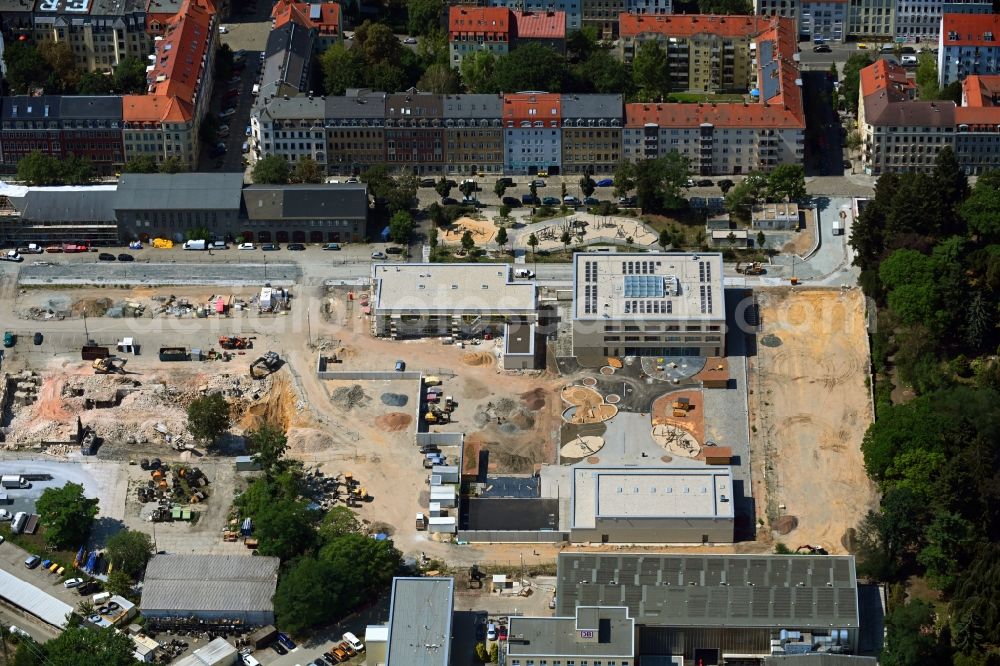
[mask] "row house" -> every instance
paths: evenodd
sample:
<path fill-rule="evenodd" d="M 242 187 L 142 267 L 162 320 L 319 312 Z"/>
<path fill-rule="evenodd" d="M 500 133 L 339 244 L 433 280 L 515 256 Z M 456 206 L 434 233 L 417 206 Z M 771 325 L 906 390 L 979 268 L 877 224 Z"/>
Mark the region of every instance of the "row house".
<path fill-rule="evenodd" d="M 505 151 L 504 173 L 535 175 L 541 173 L 556 175 L 561 173 L 562 159 L 562 125 L 561 96 L 555 93 L 531 93 L 504 94 L 502 119 Z"/>
<path fill-rule="evenodd" d="M 605 94 L 586 95 L 561 95 L 562 128 L 562 170 L 564 174 L 611 173 L 621 157 L 623 95 Z"/>
<path fill-rule="evenodd" d="M 100 175 L 112 175 L 121 169 L 124 163 L 124 152 L 122 126 L 122 98 L 115 96 L 79 96 L 69 97 L 51 96 L 37 97 L 18 96 L 4 98 L 0 107 L 0 150 L 5 170 L 15 171 L 20 160 L 35 150 L 58 159 L 65 159 L 72 155 L 89 159 Z"/>
<path fill-rule="evenodd" d="M 385 112 L 385 162 L 390 170 L 404 171 L 419 175 L 442 175 L 445 171 L 445 132 L 442 96 L 429 93 L 420 93 L 413 90 L 388 95 Z"/>
<path fill-rule="evenodd" d="M 313 159 L 323 168 L 327 167 L 327 144 L 325 124 L 325 110 L 326 100 L 320 97 L 303 97 L 278 98 L 278 103 L 265 103 L 251 117 L 251 134 L 252 152 L 257 160 L 264 155 L 276 155 L 285 158 L 292 166 L 305 157 Z"/>
<path fill-rule="evenodd" d="M 526 14 L 531 13 L 543 14 L 554 13 L 561 13 L 565 15 L 565 30 L 571 32 L 580 30 L 582 26 L 582 0 L 490 0 L 488 4 L 494 7 L 506 7 L 512 10 L 518 10 Z M 669 2 L 669 0 L 648 0 L 652 2 L 659 1 Z M 454 3 L 458 5 L 467 3 Z"/>
<path fill-rule="evenodd" d="M 954 81 L 960 81 L 970 74 L 989 75 L 1000 74 L 1000 15 L 994 14 L 988 16 L 972 14 L 945 14 L 942 19 L 938 47 L 938 67 L 939 85 L 943 87 Z"/>
<path fill-rule="evenodd" d="M 469 54 L 484 51 L 490 52 L 497 56 L 505 55 L 519 46 L 532 43 L 542 45 L 561 53 L 565 52 L 567 17 L 565 11 L 515 11 L 502 7 L 480 7 L 452 6 L 449 11 L 449 47 L 450 61 L 453 68 L 459 68 L 463 59 Z"/>
<path fill-rule="evenodd" d="M 442 103 L 445 122 L 447 172 L 455 174 L 502 174 L 504 165 L 504 136 L 501 120 L 503 99 L 499 94 L 459 94 L 455 95 L 445 95 Z"/>
<path fill-rule="evenodd" d="M 623 158 L 632 162 L 661 157 L 671 152 L 678 152 L 690 160 L 692 171 L 701 175 L 743 174 L 753 171 L 767 171 L 781 164 L 800 164 L 804 156 L 805 119 L 799 70 L 795 56 L 797 49 L 794 21 L 788 18 L 770 18 L 765 28 L 755 36 L 757 60 L 755 80 L 758 102 L 678 104 L 659 104 L 637 103 L 625 105 L 625 128 L 623 132 Z"/>
<path fill-rule="evenodd" d="M 963 82 L 963 93 L 961 106 L 957 107 L 955 111 L 956 124 L 955 149 L 956 157 L 967 175 L 981 175 L 995 169 L 1000 168 L 1000 75 L 969 75 Z"/>
<path fill-rule="evenodd" d="M 692 15 L 656 16 L 623 14 L 620 18 L 619 56 L 627 63 L 631 62 L 642 43 L 652 41 L 667 53 L 671 84 L 675 89 L 696 92 L 748 92 L 753 73 L 753 56 L 751 45 L 755 37 L 769 26 L 771 19 L 740 16 Z"/>
<path fill-rule="evenodd" d="M 843 43 L 848 35 L 848 17 L 850 0 L 754 0 L 754 13 L 762 16 L 788 18 L 794 20 L 800 40 Z"/>
<path fill-rule="evenodd" d="M 385 163 L 385 136 L 387 93 L 353 88 L 343 97 L 328 97 L 325 101 L 325 119 L 328 161 L 328 169 L 333 173 L 357 174 L 373 166 Z"/>

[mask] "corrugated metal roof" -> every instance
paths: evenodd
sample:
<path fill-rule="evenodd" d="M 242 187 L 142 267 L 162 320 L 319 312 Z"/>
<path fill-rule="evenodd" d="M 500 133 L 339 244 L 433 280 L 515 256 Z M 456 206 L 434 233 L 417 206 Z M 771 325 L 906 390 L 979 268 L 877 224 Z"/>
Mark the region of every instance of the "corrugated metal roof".
<path fill-rule="evenodd" d="M 273 611 L 272 599 L 276 587 L 279 558 L 269 557 L 167 554 L 154 556 L 147 567 L 140 608 L 144 612 L 181 610 L 188 611 Z"/>
<path fill-rule="evenodd" d="M 0 570 L 0 596 L 12 604 L 56 627 L 64 628 L 67 623 L 67 617 L 74 609 L 67 604 L 29 583 L 4 570 Z"/>
<path fill-rule="evenodd" d="M 23 221 L 78 223 L 93 222 L 113 223 L 116 219 L 115 211 L 116 191 L 103 190 L 63 191 L 29 190 L 23 199 L 23 205 L 19 207 Z"/>
<path fill-rule="evenodd" d="M 387 666 L 448 666 L 450 662 L 454 585 L 454 578 L 394 578 L 389 618 L 389 638 L 387 650 Z"/>
<path fill-rule="evenodd" d="M 236 660 L 237 648 L 222 637 L 219 637 L 180 660 L 173 663 L 173 666 L 213 666 L 217 664 L 233 664 Z"/>
<path fill-rule="evenodd" d="M 120 177 L 114 208 L 121 210 L 239 210 L 243 183 L 243 173 L 203 173 L 151 174 L 126 173 Z"/>
<path fill-rule="evenodd" d="M 557 584 L 558 616 L 573 616 L 577 605 L 627 606 L 637 623 L 655 626 L 702 627 L 770 627 L 778 625 L 799 628 L 859 627 L 856 577 L 853 558 L 848 556 L 751 556 L 729 555 L 703 556 L 585 554 L 568 553 L 559 555 Z"/>

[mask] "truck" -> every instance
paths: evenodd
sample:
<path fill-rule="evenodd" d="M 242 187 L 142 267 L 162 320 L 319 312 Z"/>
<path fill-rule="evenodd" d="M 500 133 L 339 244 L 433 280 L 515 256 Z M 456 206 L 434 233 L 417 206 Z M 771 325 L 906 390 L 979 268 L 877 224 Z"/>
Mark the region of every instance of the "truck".
<path fill-rule="evenodd" d="M 15 250 L 8 250 L 7 252 L 3 253 L 0 257 L 3 261 L 14 262 L 19 262 L 23 261 L 23 257 Z"/>
<path fill-rule="evenodd" d="M 3 488 L 12 489 L 30 488 L 30 484 L 22 475 L 3 475 L 0 478 L 0 484 Z"/>
<path fill-rule="evenodd" d="M 189 240 L 185 242 L 182 246 L 184 250 L 207 250 L 207 241 L 203 239 L 200 240 Z"/>
<path fill-rule="evenodd" d="M 22 254 L 43 254 L 43 248 L 39 245 L 35 243 L 28 243 L 27 245 L 18 247 L 16 250 L 17 253 Z"/>
<path fill-rule="evenodd" d="M 20 534 L 22 530 L 23 530 L 28 518 L 28 514 L 25 512 L 16 512 L 13 517 L 11 523 L 11 533 L 16 534 Z"/>

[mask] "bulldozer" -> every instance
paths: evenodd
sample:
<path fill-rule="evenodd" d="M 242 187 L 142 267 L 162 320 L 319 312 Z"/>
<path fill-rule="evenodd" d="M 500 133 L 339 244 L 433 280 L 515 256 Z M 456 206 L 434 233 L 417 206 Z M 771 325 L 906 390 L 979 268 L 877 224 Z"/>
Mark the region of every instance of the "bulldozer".
<path fill-rule="evenodd" d="M 218 339 L 218 343 L 221 348 L 225 350 L 240 350 L 252 348 L 252 338 L 236 336 L 220 336 Z"/>
<path fill-rule="evenodd" d="M 282 362 L 278 354 L 272 351 L 268 351 L 262 356 L 253 361 L 250 366 L 249 371 L 251 378 L 256 379 L 261 379 L 281 368 Z M 263 371 L 259 370 L 262 366 Z"/>
<path fill-rule="evenodd" d="M 128 359 L 120 359 L 116 357 L 106 357 L 93 360 L 92 366 L 96 374 L 126 374 L 125 367 Z"/>

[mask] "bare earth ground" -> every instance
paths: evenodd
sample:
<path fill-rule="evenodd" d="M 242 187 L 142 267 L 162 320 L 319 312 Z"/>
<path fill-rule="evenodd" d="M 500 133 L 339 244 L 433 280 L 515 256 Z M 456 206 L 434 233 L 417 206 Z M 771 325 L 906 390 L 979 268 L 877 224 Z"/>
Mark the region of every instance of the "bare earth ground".
<path fill-rule="evenodd" d="M 798 523 L 787 536 L 774 536 L 792 548 L 806 544 L 822 546 L 832 553 L 845 552 L 845 534 L 857 525 L 876 499 L 875 488 L 866 475 L 859 445 L 872 418 L 869 390 L 865 383 L 868 365 L 868 345 L 864 322 L 864 302 L 860 290 L 839 291 L 786 288 L 757 292 L 762 329 L 758 336 L 758 357 L 750 359 L 751 423 L 756 435 L 752 464 L 754 472 L 758 515 L 773 529 L 783 523 L 785 527 Z"/>
<path fill-rule="evenodd" d="M 804 209 L 804 216 L 805 222 L 804 227 L 797 232 L 790 241 L 784 244 L 781 249 L 781 253 L 792 254 L 802 256 L 810 251 L 815 241 L 815 211 L 808 209 Z"/>

